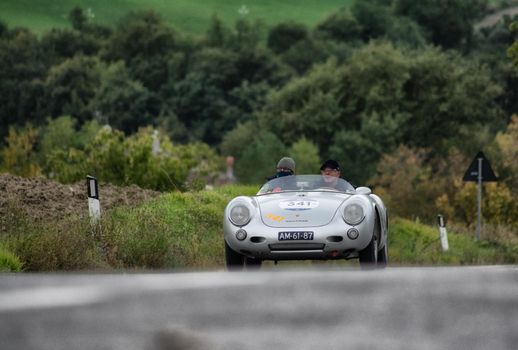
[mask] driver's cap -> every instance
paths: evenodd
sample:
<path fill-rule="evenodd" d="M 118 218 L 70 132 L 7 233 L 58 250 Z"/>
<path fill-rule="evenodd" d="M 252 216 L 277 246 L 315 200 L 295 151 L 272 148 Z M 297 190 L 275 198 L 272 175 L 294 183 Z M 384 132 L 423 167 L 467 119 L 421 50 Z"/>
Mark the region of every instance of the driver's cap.
<path fill-rule="evenodd" d="M 338 162 L 336 160 L 328 159 L 321 165 L 320 170 L 329 169 L 340 171 L 340 167 Z"/>

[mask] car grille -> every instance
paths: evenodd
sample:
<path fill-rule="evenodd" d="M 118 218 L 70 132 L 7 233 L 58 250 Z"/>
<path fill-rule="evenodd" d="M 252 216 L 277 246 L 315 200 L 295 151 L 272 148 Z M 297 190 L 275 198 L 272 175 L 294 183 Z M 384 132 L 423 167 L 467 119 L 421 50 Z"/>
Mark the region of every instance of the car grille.
<path fill-rule="evenodd" d="M 298 250 L 296 251 L 303 250 L 323 250 L 325 244 L 319 243 L 272 243 L 274 244 L 269 244 L 269 247 L 271 251 L 283 251 Z"/>

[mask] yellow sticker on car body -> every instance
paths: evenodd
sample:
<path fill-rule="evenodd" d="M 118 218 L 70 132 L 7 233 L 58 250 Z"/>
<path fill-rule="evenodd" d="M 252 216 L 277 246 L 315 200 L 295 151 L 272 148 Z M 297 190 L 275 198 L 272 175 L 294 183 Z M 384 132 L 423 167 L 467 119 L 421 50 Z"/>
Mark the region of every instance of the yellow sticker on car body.
<path fill-rule="evenodd" d="M 281 222 L 285 220 L 287 218 L 284 216 L 272 214 L 267 214 L 266 217 L 267 218 L 274 221 L 279 222 Z"/>

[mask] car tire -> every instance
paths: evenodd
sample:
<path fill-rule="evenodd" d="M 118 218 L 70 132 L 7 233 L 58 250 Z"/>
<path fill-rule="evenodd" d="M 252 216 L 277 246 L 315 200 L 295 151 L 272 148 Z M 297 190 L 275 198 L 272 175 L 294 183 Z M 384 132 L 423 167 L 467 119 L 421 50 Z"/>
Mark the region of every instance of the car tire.
<path fill-rule="evenodd" d="M 378 249 L 379 243 L 378 241 L 380 236 L 379 221 L 377 214 L 376 213 L 375 218 L 374 227 L 371 241 L 366 248 L 359 252 L 359 256 L 360 266 L 364 268 L 375 268 L 378 264 Z"/>
<path fill-rule="evenodd" d="M 252 258 L 246 257 L 245 260 L 245 264 L 248 270 L 255 270 L 260 269 L 260 268 L 262 264 L 262 260 L 256 258 Z"/>
<path fill-rule="evenodd" d="M 378 260 L 378 253 L 377 248 L 378 250 L 377 238 L 374 234 L 371 240 L 367 247 L 359 252 L 359 260 L 361 268 L 372 268 L 376 267 Z"/>
<path fill-rule="evenodd" d="M 388 242 L 386 242 L 384 247 L 378 252 L 378 257 L 377 266 L 380 268 L 384 268 L 387 266 L 388 262 Z"/>
<path fill-rule="evenodd" d="M 243 269 L 245 261 L 245 256 L 235 251 L 228 245 L 226 241 L 225 242 L 225 256 L 227 269 L 230 271 L 238 271 Z"/>

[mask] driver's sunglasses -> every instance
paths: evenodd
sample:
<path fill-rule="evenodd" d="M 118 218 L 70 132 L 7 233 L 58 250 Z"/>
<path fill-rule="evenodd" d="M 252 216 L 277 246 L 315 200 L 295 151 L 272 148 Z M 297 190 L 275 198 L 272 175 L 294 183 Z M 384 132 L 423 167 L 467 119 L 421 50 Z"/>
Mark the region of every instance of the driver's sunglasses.
<path fill-rule="evenodd" d="M 280 172 L 288 172 L 292 173 L 294 172 L 290 169 L 286 168 L 279 167 L 281 168 L 277 168 L 277 171 Z"/>
<path fill-rule="evenodd" d="M 321 173 L 326 175 L 330 174 L 334 174 L 339 172 L 339 170 L 337 169 L 333 169 L 328 168 L 321 170 Z"/>

